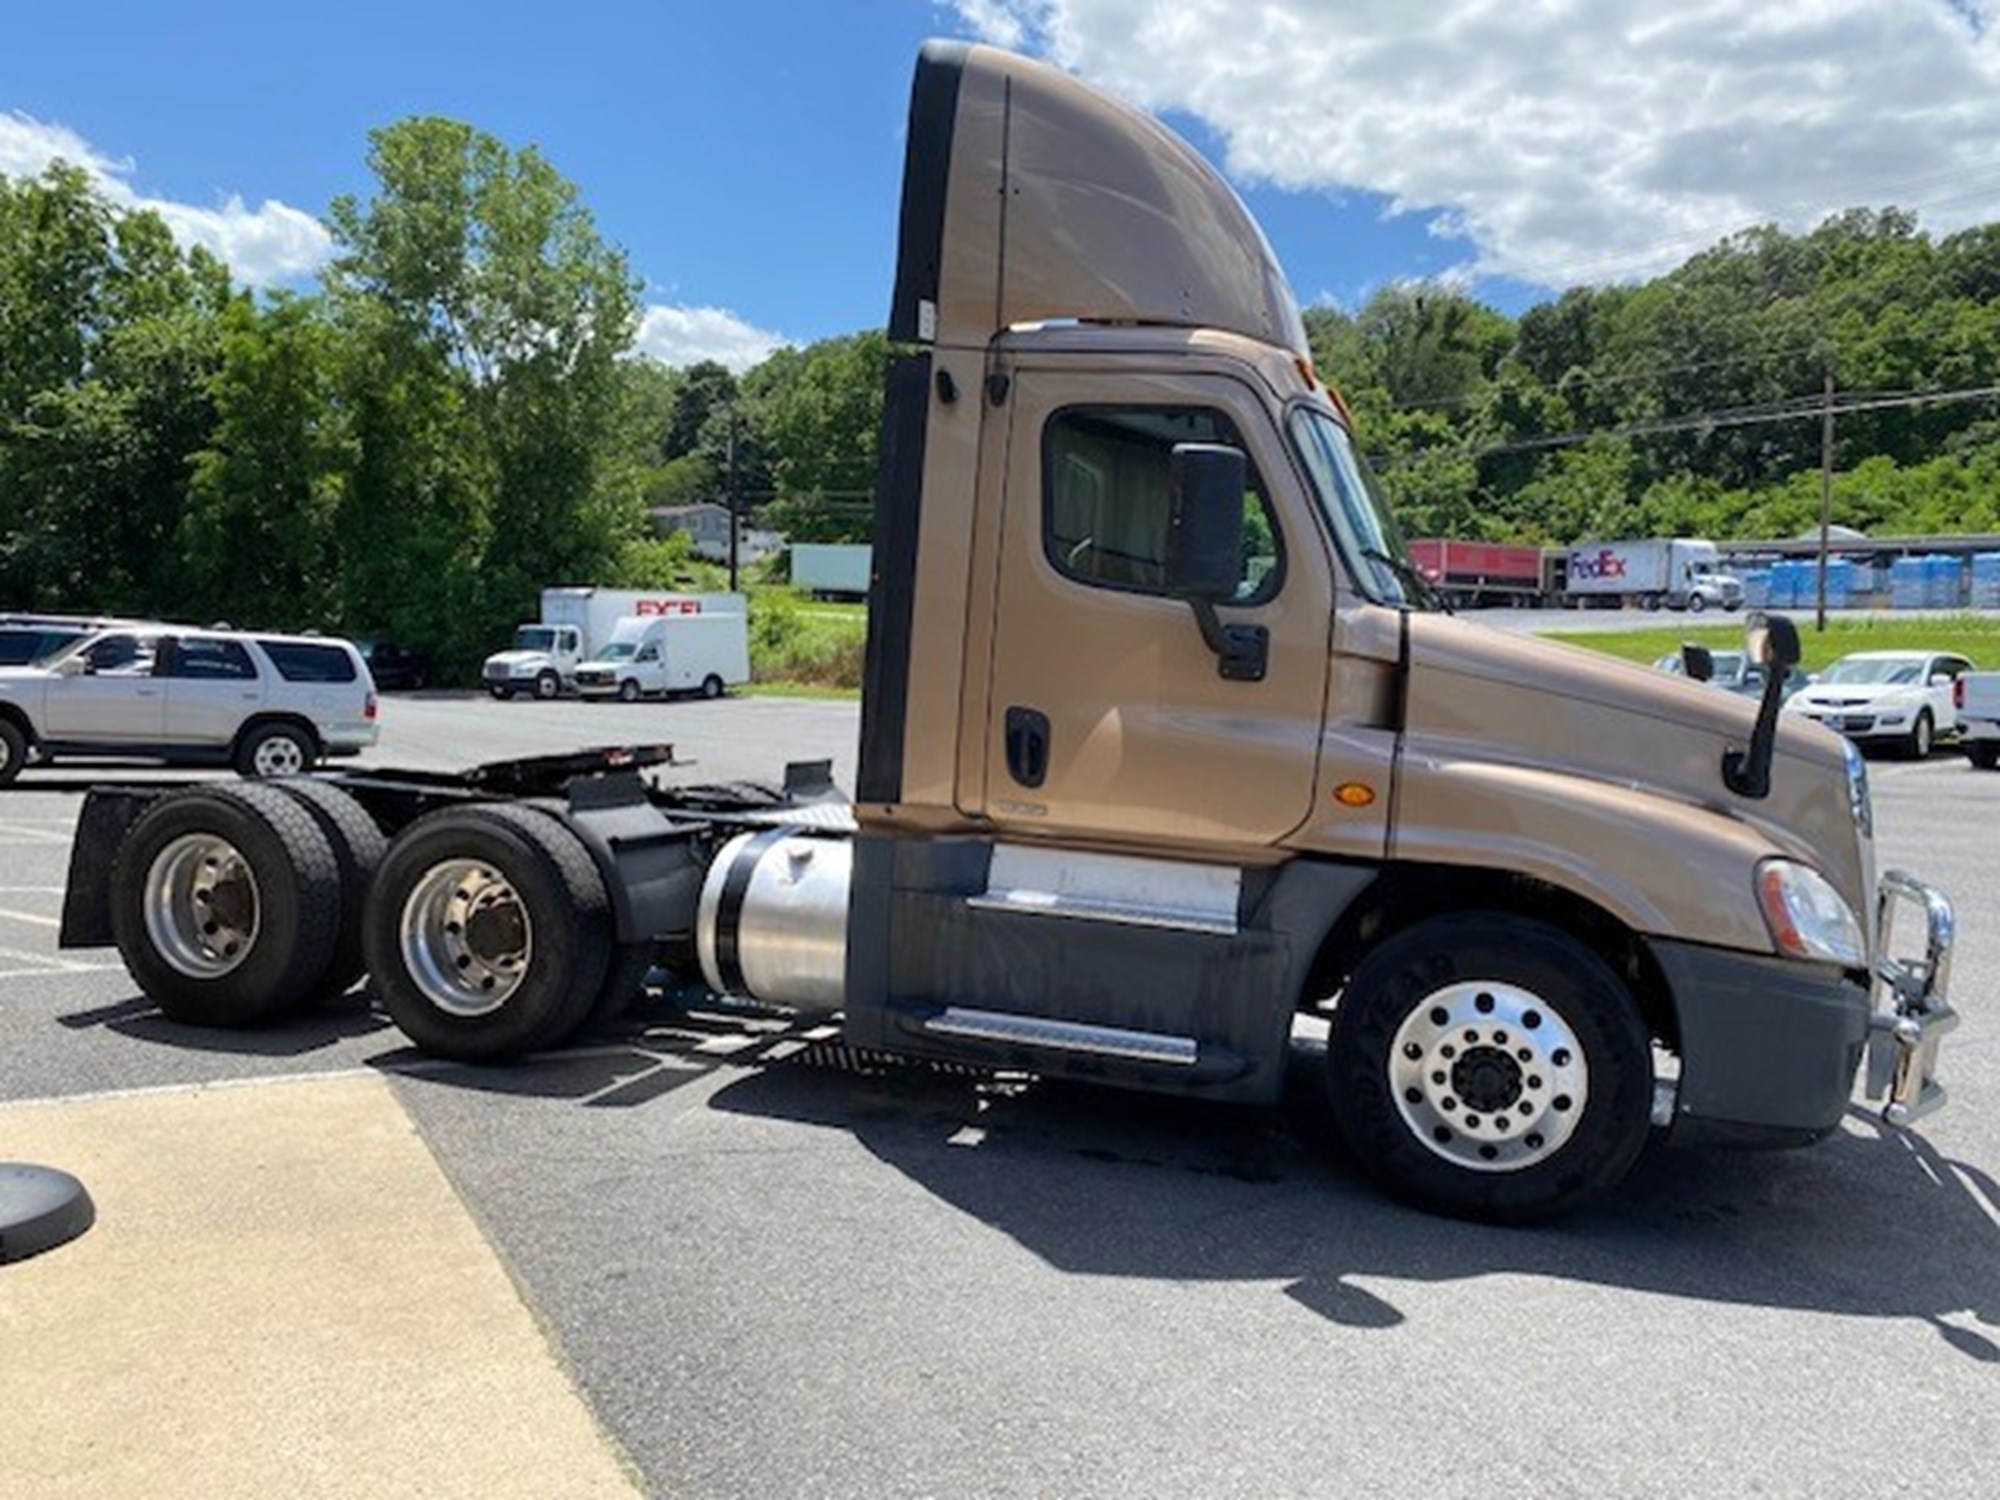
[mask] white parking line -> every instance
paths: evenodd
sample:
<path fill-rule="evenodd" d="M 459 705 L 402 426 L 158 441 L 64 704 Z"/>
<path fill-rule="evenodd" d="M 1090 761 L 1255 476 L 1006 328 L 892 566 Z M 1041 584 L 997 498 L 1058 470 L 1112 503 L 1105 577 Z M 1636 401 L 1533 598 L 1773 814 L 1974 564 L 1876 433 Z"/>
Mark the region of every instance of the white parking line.
<path fill-rule="evenodd" d="M 4 908 L 0 908 L 0 919 L 14 920 L 52 928 L 59 928 L 61 920 L 43 915 Z"/>
<path fill-rule="evenodd" d="M 72 843 L 73 830 L 37 827 L 20 824 L 0 823 L 0 846 L 15 844 L 32 846 L 65 847 Z"/>
<path fill-rule="evenodd" d="M 0 947 L 0 962 L 10 962 L 31 966 L 25 969 L 0 970 L 0 978 L 28 973 L 51 974 L 118 972 L 123 968 L 122 964 L 87 963 L 46 954 L 28 952 Z"/>

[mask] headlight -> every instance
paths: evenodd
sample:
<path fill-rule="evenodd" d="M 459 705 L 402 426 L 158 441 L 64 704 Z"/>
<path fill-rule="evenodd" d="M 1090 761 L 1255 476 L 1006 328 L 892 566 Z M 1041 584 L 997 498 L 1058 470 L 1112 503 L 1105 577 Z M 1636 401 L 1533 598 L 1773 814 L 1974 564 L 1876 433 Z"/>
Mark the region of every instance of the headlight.
<path fill-rule="evenodd" d="M 1760 908 L 1779 952 L 1790 957 L 1834 962 L 1849 968 L 1861 968 L 1866 964 L 1865 942 L 1859 921 L 1832 884 L 1812 868 L 1784 859 L 1768 859 L 1758 866 L 1755 881 Z"/>
<path fill-rule="evenodd" d="M 1865 759 L 1853 742 L 1845 742 L 1845 755 L 1850 805 L 1855 822 L 1863 837 L 1872 839 L 1872 806 Z"/>

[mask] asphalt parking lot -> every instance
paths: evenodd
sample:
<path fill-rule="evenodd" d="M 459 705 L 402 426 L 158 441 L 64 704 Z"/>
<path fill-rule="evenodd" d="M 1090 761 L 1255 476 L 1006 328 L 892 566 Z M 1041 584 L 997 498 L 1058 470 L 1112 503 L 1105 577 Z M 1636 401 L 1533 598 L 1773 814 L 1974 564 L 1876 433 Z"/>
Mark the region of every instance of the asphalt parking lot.
<path fill-rule="evenodd" d="M 1329 1142 L 1305 1042 L 1291 1099 L 1274 1111 L 1224 1109 L 855 1059 L 816 1028 L 657 1006 L 565 1053 L 498 1070 L 423 1061 L 361 1000 L 265 1032 L 218 1034 L 168 1024 L 137 997 L 112 953 L 58 953 L 53 940 L 81 769 L 28 774 L 0 803 L 0 1160 L 13 1127 L 45 1151 L 71 1112 L 125 1099 L 267 1099 L 289 1121 L 296 1089 L 360 1112 L 379 1091 L 408 1122 L 502 1268 L 605 1445 L 649 1493 L 726 1496 L 1456 1494 L 1988 1494 L 2000 1416 L 2000 1086 L 1991 999 L 2000 989 L 2000 887 L 1983 833 L 2000 818 L 2000 781 L 1946 751 L 1921 764 L 1874 762 L 1879 857 L 1945 887 L 1962 915 L 1953 989 L 1967 1022 L 1945 1045 L 1951 1105 L 1911 1136 L 1884 1136 L 1862 1112 L 1820 1148 L 1765 1156 L 1654 1151 L 1617 1198 L 1548 1229 L 1503 1232 L 1426 1218 L 1380 1200 Z M 674 742 L 697 780 L 774 776 L 785 759 L 828 756 L 851 787 L 855 705 L 779 700 L 602 707 L 441 697 L 388 700 L 381 760 L 441 767 L 606 739 Z M 114 1197 L 83 1242 L 1 1272 L 0 1465 L 24 1493 L 127 1493 L 52 1426 L 25 1426 L 40 1360 L 22 1330 L 63 1331 L 11 1291 L 133 1216 Z M 306 1442 L 229 1369 L 184 1368 L 172 1410 L 191 1436 L 152 1438 L 211 1493 L 253 1492 Z M 601 1494 L 583 1470 L 534 1469 L 525 1458 L 509 1479 L 469 1466 L 428 1481 L 431 1493 Z M 347 1261 L 356 1338 L 410 1338 Z M 381 1225 L 357 1208 L 346 1232 L 379 1250 L 402 1235 L 399 1177 L 383 1177 Z M 268 1167 L 241 1191 L 282 1206 L 300 1180 Z M 314 1444 L 367 1420 L 320 1398 Z M 229 1469 L 226 1445 L 255 1448 L 272 1468 Z M 204 1433 L 211 1411 L 244 1412 L 239 1425 Z"/>

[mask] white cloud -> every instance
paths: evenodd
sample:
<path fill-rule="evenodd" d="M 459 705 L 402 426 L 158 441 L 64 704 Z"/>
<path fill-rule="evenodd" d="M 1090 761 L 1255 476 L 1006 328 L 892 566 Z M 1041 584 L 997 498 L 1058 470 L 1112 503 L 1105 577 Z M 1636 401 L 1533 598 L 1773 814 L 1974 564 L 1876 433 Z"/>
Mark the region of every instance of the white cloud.
<path fill-rule="evenodd" d="M 1252 8 L 1230 0 L 958 0 L 958 13 L 980 36 L 1032 49 L 1145 108 L 1193 113 L 1226 141 L 1226 170 L 1243 180 L 1301 191 L 1368 190 L 1474 247 L 1474 271 L 1556 286 L 1658 274 L 1729 232 L 1764 221 L 1799 230 L 1844 207 L 1900 205 L 1940 232 L 2000 217 L 2000 33 L 1992 0 L 1690 0 L 1667 8 L 1614 0 L 1268 0 Z"/>
<path fill-rule="evenodd" d="M 716 361 L 739 375 L 791 341 L 780 335 L 756 328 L 726 310 L 720 308 L 653 305 L 645 309 L 637 337 L 638 350 L 670 366 L 682 367 L 708 360 Z"/>
<path fill-rule="evenodd" d="M 295 281 L 316 271 L 332 253 L 331 239 L 316 217 L 276 200 L 266 200 L 254 210 L 233 194 L 212 208 L 145 196 L 132 186 L 133 162 L 108 158 L 70 128 L 13 112 L 0 113 L 0 175 L 23 177 L 37 175 L 58 157 L 86 171 L 105 198 L 124 209 L 151 209 L 160 215 L 184 245 L 200 244 L 223 260 L 239 280 L 259 287 Z"/>

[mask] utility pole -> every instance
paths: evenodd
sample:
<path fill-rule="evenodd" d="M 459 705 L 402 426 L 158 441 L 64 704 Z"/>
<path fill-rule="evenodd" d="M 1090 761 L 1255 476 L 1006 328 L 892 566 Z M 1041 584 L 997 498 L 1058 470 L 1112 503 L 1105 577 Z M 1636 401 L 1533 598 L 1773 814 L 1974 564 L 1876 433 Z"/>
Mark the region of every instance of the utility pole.
<path fill-rule="evenodd" d="M 1818 553 L 1816 629 L 1822 633 L 1827 629 L 1827 578 L 1833 472 L 1834 416 L 1834 378 L 1830 366 L 1825 374 L 1822 422 L 1822 448 L 1820 514 Z"/>
<path fill-rule="evenodd" d="M 726 451 L 726 495 L 729 517 L 728 563 L 729 569 L 729 592 L 738 593 L 740 523 L 736 476 L 736 456 L 737 422 L 735 408 L 731 406 Z"/>

